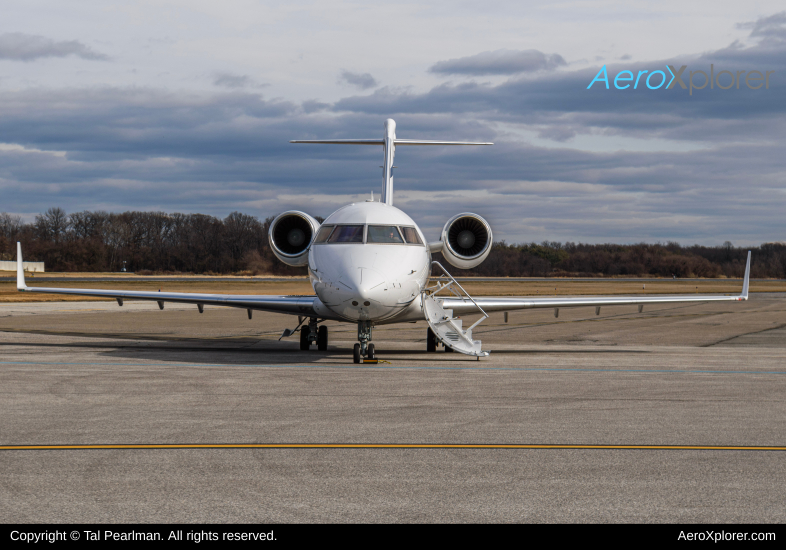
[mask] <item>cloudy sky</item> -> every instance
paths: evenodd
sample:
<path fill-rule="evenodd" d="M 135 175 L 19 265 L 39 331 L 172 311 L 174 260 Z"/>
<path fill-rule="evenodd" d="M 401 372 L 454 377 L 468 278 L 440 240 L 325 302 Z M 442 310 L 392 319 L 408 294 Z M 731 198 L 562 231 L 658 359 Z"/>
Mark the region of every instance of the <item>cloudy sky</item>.
<path fill-rule="evenodd" d="M 406 2 L 199 0 L 79 1 L 28 0 L 4 7 L 0 27 L 0 210 L 29 218 L 53 205 L 68 210 L 154 210 L 207 213 L 223 217 L 236 209 L 263 218 L 294 207 L 319 216 L 381 190 L 381 148 L 291 145 L 289 139 L 381 138 L 384 119 L 395 118 L 400 138 L 494 141 L 494 147 L 398 149 L 394 203 L 409 212 L 432 239 L 449 216 L 462 211 L 475 211 L 490 220 L 496 238 L 509 241 L 666 242 L 743 245 L 786 240 L 786 94 L 786 15 L 782 1 L 713 2 L 583 0 L 484 3 L 457 1 Z M 739 89 L 647 89 L 645 73 L 637 89 L 615 90 L 614 77 L 621 71 L 667 71 L 687 65 L 681 79 L 688 85 L 690 71 L 743 71 Z M 748 89 L 744 76 L 751 71 L 769 72 L 769 88 Z M 588 86 L 605 64 L 610 84 Z M 724 74 L 717 83 L 726 87 L 732 75 Z"/>

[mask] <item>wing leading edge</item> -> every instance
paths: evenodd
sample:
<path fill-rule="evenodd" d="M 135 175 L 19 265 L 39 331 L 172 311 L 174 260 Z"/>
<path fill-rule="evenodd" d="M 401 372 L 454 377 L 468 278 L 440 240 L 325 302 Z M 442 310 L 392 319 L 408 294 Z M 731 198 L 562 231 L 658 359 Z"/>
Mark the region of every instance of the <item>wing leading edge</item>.
<path fill-rule="evenodd" d="M 474 297 L 475 302 L 486 312 L 497 312 L 536 308 L 554 308 L 593 307 L 624 305 L 639 305 L 721 301 L 742 301 L 748 299 L 749 280 L 750 276 L 751 254 L 749 250 L 742 290 L 739 295 L 677 295 L 655 296 L 592 296 L 570 297 L 529 297 L 525 298 L 511 297 Z M 455 315 L 467 315 L 478 312 L 477 307 L 470 301 L 457 298 L 446 298 L 441 302 L 444 309 L 452 309 Z"/>
<path fill-rule="evenodd" d="M 159 307 L 163 307 L 164 302 L 186 303 L 198 305 L 201 309 L 204 305 L 222 306 L 306 316 L 324 316 L 325 310 L 316 296 L 239 295 L 134 291 L 117 290 L 57 288 L 43 287 L 28 287 L 25 281 L 22 257 L 21 244 L 17 242 L 17 290 L 23 292 L 48 293 L 113 298 L 121 305 L 124 299 L 135 300 L 146 300 L 159 302 Z"/>

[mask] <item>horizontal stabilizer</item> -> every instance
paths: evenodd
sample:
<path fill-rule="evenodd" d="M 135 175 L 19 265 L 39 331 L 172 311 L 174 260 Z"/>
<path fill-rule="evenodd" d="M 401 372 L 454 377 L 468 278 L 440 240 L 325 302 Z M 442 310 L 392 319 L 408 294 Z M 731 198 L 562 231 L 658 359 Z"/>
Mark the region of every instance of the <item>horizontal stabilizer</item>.
<path fill-rule="evenodd" d="M 326 144 L 339 144 L 362 145 L 383 145 L 385 144 L 384 140 L 364 139 L 336 139 L 332 140 L 290 140 L 290 143 Z"/>
<path fill-rule="evenodd" d="M 394 142 L 396 146 L 400 145 L 404 146 L 413 145 L 495 145 L 491 142 L 476 142 L 454 141 L 425 140 L 424 140 L 396 139 Z"/>
<path fill-rule="evenodd" d="M 395 146 L 442 146 L 465 145 L 494 145 L 490 142 L 449 141 L 433 140 L 399 139 L 395 135 L 396 124 L 394 120 L 388 119 L 384 123 L 385 133 L 383 139 L 333 139 L 311 140 L 291 140 L 290 143 L 362 145 L 382 145 L 384 152 L 383 177 L 383 186 L 381 202 L 392 206 L 394 155 L 395 157 Z"/>
<path fill-rule="evenodd" d="M 395 139 L 393 141 L 394 145 L 410 146 L 419 145 L 433 145 L 437 146 L 452 145 L 492 145 L 495 143 L 489 142 L 450 141 L 430 140 Z M 321 140 L 290 140 L 290 143 L 325 144 L 371 145 L 385 145 L 385 140 L 363 139 L 336 139 L 328 140 L 325 139 Z"/>

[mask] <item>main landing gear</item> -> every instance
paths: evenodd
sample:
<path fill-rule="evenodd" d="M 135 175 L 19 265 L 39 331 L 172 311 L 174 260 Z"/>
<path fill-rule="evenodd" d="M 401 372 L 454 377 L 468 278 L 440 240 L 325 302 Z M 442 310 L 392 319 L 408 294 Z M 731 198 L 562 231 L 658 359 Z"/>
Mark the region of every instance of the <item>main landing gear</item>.
<path fill-rule="evenodd" d="M 300 336 L 300 349 L 305 351 L 310 349 L 312 342 L 316 343 L 318 351 L 326 351 L 328 346 L 328 327 L 324 326 L 318 326 L 318 319 L 313 317 L 309 319 L 309 324 L 301 327 Z"/>
<path fill-rule="evenodd" d="M 308 351 L 315 342 L 319 351 L 326 351 L 328 346 L 328 327 L 323 325 L 318 327 L 318 319 L 313 317 L 309 319 L 308 325 L 303 325 L 300 330 L 300 350 Z M 371 343 L 372 333 L 372 321 L 358 321 L 358 337 L 359 343 L 354 345 L 353 354 L 354 363 L 362 363 L 363 359 L 376 359 L 376 352 L 374 344 Z"/>
<path fill-rule="evenodd" d="M 438 344 L 437 338 L 435 334 L 430 327 L 427 330 L 427 352 L 436 352 Z M 445 352 L 453 352 L 454 350 L 450 346 L 442 344 Z"/>
<path fill-rule="evenodd" d="M 358 321 L 358 337 L 359 343 L 354 345 L 353 354 L 353 359 L 356 364 L 361 363 L 364 357 L 368 359 L 376 359 L 374 343 L 370 343 L 372 335 L 372 323 L 369 321 Z"/>

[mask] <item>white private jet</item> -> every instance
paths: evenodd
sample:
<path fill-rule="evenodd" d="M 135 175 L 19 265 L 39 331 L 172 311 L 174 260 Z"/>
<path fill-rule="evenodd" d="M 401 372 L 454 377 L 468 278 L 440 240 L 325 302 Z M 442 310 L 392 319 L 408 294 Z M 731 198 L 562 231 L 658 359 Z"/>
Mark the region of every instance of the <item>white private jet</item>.
<path fill-rule="evenodd" d="M 401 210 L 393 206 L 393 162 L 396 145 L 493 145 L 489 143 L 397 139 L 395 121 L 387 119 L 383 140 L 296 140 L 291 143 L 378 145 L 384 150 L 383 187 L 380 202 L 369 200 L 344 206 L 332 214 L 321 224 L 304 212 L 290 211 L 281 214 L 270 224 L 269 239 L 272 250 L 281 261 L 292 266 L 306 266 L 316 296 L 234 295 L 32 287 L 25 285 L 21 246 L 17 244 L 17 286 L 19 291 L 78 295 L 115 298 L 121 307 L 124 300 L 152 300 L 163 310 L 165 302 L 193 303 L 202 314 L 205 305 L 226 306 L 246 309 L 250 320 L 254 310 L 299 315 L 299 325 L 293 330 L 286 329 L 282 336 L 289 336 L 300 328 L 300 348 L 307 351 L 314 342 L 319 350 L 327 350 L 329 329 L 320 322 L 330 320 L 357 323 L 359 341 L 354 346 L 354 363 L 376 359 L 371 329 L 376 325 L 427 320 L 427 351 L 435 351 L 439 342 L 448 350 L 478 357 L 489 355 L 472 336 L 472 330 L 492 312 L 537 308 L 553 308 L 557 317 L 560 308 L 591 306 L 599 314 L 601 306 L 638 305 L 639 313 L 646 304 L 747 300 L 750 272 L 749 251 L 741 295 L 537 297 L 471 297 L 438 262 L 432 261 L 431 253 L 439 251 L 452 266 L 462 269 L 475 267 L 485 260 L 492 246 L 492 231 L 486 220 L 474 213 L 461 213 L 447 220 L 438 242 L 428 243 L 415 222 Z M 480 320 L 465 329 L 459 316 L 481 314 Z M 429 285 L 432 266 L 438 267 L 443 274 Z"/>

